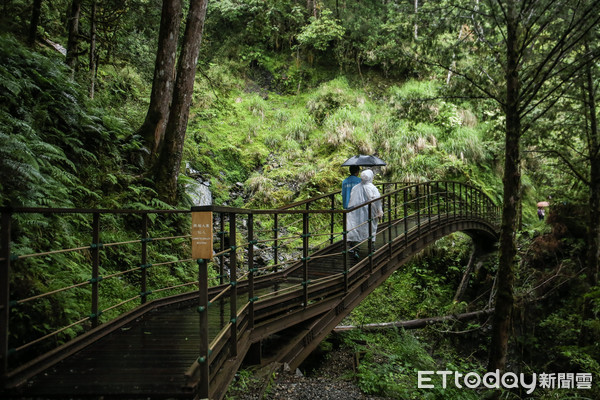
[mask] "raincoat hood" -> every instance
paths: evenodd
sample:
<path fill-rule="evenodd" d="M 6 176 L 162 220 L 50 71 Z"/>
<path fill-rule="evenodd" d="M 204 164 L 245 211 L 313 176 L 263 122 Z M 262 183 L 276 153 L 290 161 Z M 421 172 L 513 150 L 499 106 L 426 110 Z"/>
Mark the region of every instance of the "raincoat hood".
<path fill-rule="evenodd" d="M 361 178 L 362 184 L 365 184 L 372 183 L 374 178 L 374 174 L 372 170 L 367 169 L 362 171 L 360 176 Z"/>

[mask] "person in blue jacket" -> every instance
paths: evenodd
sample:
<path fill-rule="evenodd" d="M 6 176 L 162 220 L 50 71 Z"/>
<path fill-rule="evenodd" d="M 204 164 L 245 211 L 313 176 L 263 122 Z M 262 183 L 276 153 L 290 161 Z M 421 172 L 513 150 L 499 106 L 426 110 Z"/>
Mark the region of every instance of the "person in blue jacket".
<path fill-rule="evenodd" d="M 360 171 L 360 167 L 355 165 L 349 167 L 350 176 L 343 180 L 342 185 L 342 190 L 343 208 L 346 209 L 348 208 L 348 204 L 350 197 L 351 192 L 354 186 L 361 182 L 361 178 L 358 176 Z"/>

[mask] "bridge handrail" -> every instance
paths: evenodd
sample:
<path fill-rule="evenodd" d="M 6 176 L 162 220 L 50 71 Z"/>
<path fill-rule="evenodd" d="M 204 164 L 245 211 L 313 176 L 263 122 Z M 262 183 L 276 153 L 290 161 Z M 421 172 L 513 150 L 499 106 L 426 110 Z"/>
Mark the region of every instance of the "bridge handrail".
<path fill-rule="evenodd" d="M 406 224 L 409 218 L 417 218 L 416 229 L 420 229 L 420 218 L 430 218 L 437 209 L 438 220 L 442 212 L 461 211 L 486 218 L 491 225 L 496 225 L 499 209 L 483 191 L 465 183 L 448 181 L 429 181 L 409 184 L 395 182 L 378 184 L 382 187 L 381 197 L 347 210 L 341 209 L 341 204 L 336 205 L 334 198 L 340 191 L 333 192 L 274 209 L 250 209 L 210 205 L 194 208 L 190 210 L 165 210 L 57 208 L 28 207 L 0 208 L 2 217 L 0 251 L 0 288 L 7 294 L 0 299 L 0 373 L 4 377 L 9 374 L 8 359 L 14 354 L 75 326 L 82 326 L 89 321 L 94 329 L 99 325 L 101 313 L 117 309 L 138 299 L 144 305 L 150 295 L 190 287 L 201 288 L 204 283 L 197 281 L 187 282 L 151 290 L 147 286 L 147 275 L 150 267 L 169 266 L 179 263 L 190 264 L 197 260 L 188 258 L 150 263 L 147 247 L 151 242 L 189 240 L 190 234 L 178 234 L 151 238 L 148 229 L 150 216 L 186 214 L 199 211 L 213 211 L 222 229 L 214 235 L 214 257 L 202 264 L 208 268 L 219 268 L 218 275 L 204 278 L 218 284 L 212 292 L 213 302 L 228 293 L 233 297 L 238 293 L 234 284 L 222 287 L 227 276 L 224 269 L 225 255 L 229 257 L 230 269 L 237 264 L 237 248 L 247 249 L 248 257 L 244 262 L 248 269 L 237 279 L 234 267 L 229 276 L 231 281 L 251 288 L 255 279 L 260 280 L 260 272 L 278 273 L 280 265 L 292 270 L 306 269 L 309 258 L 315 260 L 326 255 L 315 255 L 324 244 L 333 242 L 335 238 L 342 238 L 342 254 L 348 254 L 346 222 L 347 214 L 372 202 L 383 201 L 386 210 L 383 222 L 397 221 L 388 225 L 388 229 L 401 223 Z M 62 292 L 88 286 L 92 291 L 92 301 L 91 312 L 87 317 L 9 350 L 9 311 L 15 306 Z M 17 255 L 11 253 L 11 221 L 14 215 L 34 213 L 41 214 L 88 214 L 93 216 L 91 227 L 93 239 L 91 245 Z M 12 262 L 23 262 L 28 259 L 69 252 L 89 252 L 92 263 L 91 279 L 22 299 L 10 299 L 9 271 Z M 100 217 L 104 214 L 129 215 L 142 215 L 142 232 L 139 239 L 110 242 L 103 244 L 100 240 Z M 137 272 L 143 276 L 139 294 L 100 310 L 97 298 L 101 281 Z M 99 271 L 99 254 L 108 248 L 141 244 L 140 262 L 137 266 L 102 276 Z M 262 225 L 272 224 L 273 237 L 267 238 L 264 234 L 260 241 L 252 234 L 242 243 L 236 243 L 236 225 L 249 220 L 255 216 L 268 218 Z M 255 268 L 253 257 L 255 245 L 263 246 L 272 242 L 273 264 Z M 301 241 L 302 258 L 280 263 L 278 249 Z M 291 226 L 279 226 L 279 218 L 300 217 L 296 223 L 302 223 L 301 231 L 287 236 L 280 236 L 280 232 L 285 233 Z M 326 198 L 332 198 L 330 207 L 310 210 L 310 206 Z M 310 283 L 305 276 L 302 288 L 304 300 L 308 301 Z M 349 270 L 345 262 L 344 287 L 348 287 Z M 328 240 L 316 243 L 310 239 L 329 236 Z M 250 300 L 242 306 L 253 313 Z M 372 252 L 369 248 L 369 264 L 372 269 Z M 227 220 L 230 231 L 226 233 L 224 227 Z M 243 221 L 237 218 L 238 214 L 247 216 Z M 249 324 L 253 324 L 253 317 L 249 316 Z M 323 224 L 316 227 L 313 220 Z M 269 229 L 262 229 L 261 233 L 268 233 Z M 385 187 L 396 187 L 386 192 Z M 254 293 L 249 293 L 249 299 L 254 298 Z M 306 207 L 302 209 L 291 209 L 300 206 Z M 369 237 L 378 234 L 369 232 Z"/>

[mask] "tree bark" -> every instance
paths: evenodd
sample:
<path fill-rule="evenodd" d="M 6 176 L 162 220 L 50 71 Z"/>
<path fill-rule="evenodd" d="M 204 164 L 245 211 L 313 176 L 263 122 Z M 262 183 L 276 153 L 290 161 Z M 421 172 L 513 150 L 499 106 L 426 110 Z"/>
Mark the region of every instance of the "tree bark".
<path fill-rule="evenodd" d="M 71 69 L 74 72 L 77 66 L 77 59 L 79 51 L 79 23 L 81 11 L 81 0 L 72 0 L 69 16 L 68 25 L 68 39 L 67 46 L 66 63 Z"/>
<path fill-rule="evenodd" d="M 37 36 L 37 30 L 39 23 L 41 14 L 41 10 L 42 0 L 34 0 L 33 3 L 32 11 L 29 30 L 28 43 L 30 46 L 34 46 Z"/>
<path fill-rule="evenodd" d="M 196 69 L 206 13 L 207 0 L 192 0 L 188 14 L 181 53 L 178 64 L 172 103 L 165 132 L 164 144 L 156 167 L 155 180 L 159 197 L 170 204 L 175 204 L 177 196 L 177 180 L 182 158 L 182 154 L 193 91 Z"/>
<path fill-rule="evenodd" d="M 600 264 L 600 137 L 598 131 L 596 101 L 595 96 L 594 83 L 591 62 L 586 65 L 587 91 L 587 104 L 589 115 L 589 128 L 588 144 L 590 161 L 590 183 L 588 235 L 587 258 L 587 265 L 589 269 L 589 282 L 592 287 L 598 284 L 598 276 Z M 589 53 L 589 47 L 586 41 L 586 53 Z"/>
<path fill-rule="evenodd" d="M 175 80 L 175 71 L 178 41 L 182 15 L 182 0 L 163 0 L 157 52 L 151 96 L 148 111 L 144 122 L 138 132 L 143 137 L 150 154 L 148 158 L 150 169 L 158 154 L 164 139 L 165 131 L 169 115 L 169 109 L 173 93 L 173 88 Z"/>
<path fill-rule="evenodd" d="M 90 26 L 90 34 L 89 65 L 90 80 L 89 93 L 89 97 L 93 100 L 95 93 L 96 67 L 96 23 L 97 1 L 93 0 L 91 5 Z"/>
<path fill-rule="evenodd" d="M 596 103 L 592 64 L 588 63 L 585 70 L 584 99 L 587 110 L 587 124 L 586 128 L 587 136 L 587 144 L 589 155 L 589 180 L 588 221 L 586 265 L 588 269 L 588 284 L 592 287 L 598 285 L 598 276 L 600 260 L 600 138 L 598 132 Z M 579 343 L 582 347 L 594 344 L 598 340 L 594 330 L 584 323 L 581 329 Z M 583 304 L 582 316 L 584 320 L 595 320 L 593 299 L 585 296 Z M 589 54 L 589 43 L 585 43 L 586 54 Z"/>
<path fill-rule="evenodd" d="M 514 259 L 517 251 L 515 238 L 517 222 L 517 210 L 519 201 L 521 181 L 520 168 L 520 146 L 521 124 L 519 109 L 519 100 L 520 94 L 518 64 L 519 60 L 518 43 L 518 18 L 514 0 L 510 0 L 506 2 L 507 42 L 506 91 L 505 113 L 506 117 L 505 159 L 503 183 L 504 192 L 503 197 L 503 207 L 500 240 L 500 249 L 499 265 L 497 275 L 497 288 L 491 336 L 490 352 L 488 362 L 488 370 L 493 371 L 497 369 L 504 370 L 505 366 L 514 300 Z"/>

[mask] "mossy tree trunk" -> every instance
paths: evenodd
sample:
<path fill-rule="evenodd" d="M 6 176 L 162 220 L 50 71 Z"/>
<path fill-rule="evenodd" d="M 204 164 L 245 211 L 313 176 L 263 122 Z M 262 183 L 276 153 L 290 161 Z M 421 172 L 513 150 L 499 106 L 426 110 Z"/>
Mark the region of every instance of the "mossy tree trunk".
<path fill-rule="evenodd" d="M 97 67 L 96 44 L 96 33 L 97 28 L 96 21 L 97 5 L 97 1 L 93 0 L 91 5 L 90 18 L 90 25 L 89 48 L 89 72 L 90 76 L 89 93 L 89 97 L 93 100 L 95 93 L 95 87 Z"/>
<path fill-rule="evenodd" d="M 166 129 L 173 92 L 177 54 L 177 50 L 182 14 L 182 0 L 163 0 L 157 52 L 155 64 L 153 83 L 149 107 L 144 122 L 138 132 L 143 139 L 149 152 L 147 163 L 150 169 L 156 160 L 162 146 Z"/>
<path fill-rule="evenodd" d="M 77 58 L 79 54 L 79 23 L 81 12 L 81 4 L 82 0 L 72 0 L 69 10 L 68 25 L 68 39 L 67 46 L 66 63 L 74 73 L 77 67 Z"/>
<path fill-rule="evenodd" d="M 182 158 L 182 154 L 193 91 L 196 69 L 206 13 L 207 0 L 192 0 L 188 14 L 181 52 L 178 64 L 172 103 L 166 128 L 164 141 L 155 170 L 155 182 L 159 196 L 162 200 L 172 204 L 176 204 L 177 192 L 177 182 Z"/>

